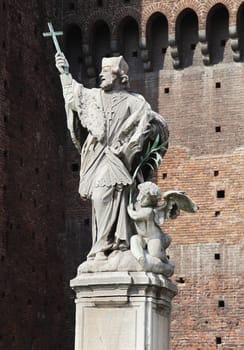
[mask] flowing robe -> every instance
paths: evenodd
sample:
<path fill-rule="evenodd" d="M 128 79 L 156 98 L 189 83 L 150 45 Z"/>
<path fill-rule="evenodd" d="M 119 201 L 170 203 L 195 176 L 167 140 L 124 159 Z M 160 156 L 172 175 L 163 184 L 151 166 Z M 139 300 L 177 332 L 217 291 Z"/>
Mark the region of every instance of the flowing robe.
<path fill-rule="evenodd" d="M 88 256 L 93 258 L 97 252 L 104 252 L 108 254 L 113 249 L 129 249 L 129 242 L 132 232 L 130 221 L 127 211 L 128 199 L 128 189 L 132 182 L 133 161 L 136 155 L 142 152 L 144 143 L 152 129 L 158 128 L 162 142 L 168 139 L 168 130 L 164 119 L 151 110 L 150 106 L 141 95 L 130 93 L 125 90 L 106 92 L 100 89 L 88 89 L 72 79 L 71 75 L 61 75 L 67 118 L 67 123 L 73 142 L 81 154 L 81 163 L 79 193 L 82 198 L 91 198 L 93 206 L 93 223 L 92 227 L 93 243 L 92 248 Z M 82 143 L 81 132 L 81 126 L 89 131 L 86 140 Z"/>

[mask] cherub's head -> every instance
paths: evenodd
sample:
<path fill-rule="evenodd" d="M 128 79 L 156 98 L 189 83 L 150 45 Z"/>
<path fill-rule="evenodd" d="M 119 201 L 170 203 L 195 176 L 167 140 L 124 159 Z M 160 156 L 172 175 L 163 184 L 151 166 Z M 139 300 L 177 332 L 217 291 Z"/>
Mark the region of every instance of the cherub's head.
<path fill-rule="evenodd" d="M 159 188 L 156 184 L 148 181 L 138 185 L 139 193 L 137 197 L 137 201 L 141 203 L 139 204 L 143 207 L 150 206 L 155 206 L 161 198 L 161 196 Z"/>

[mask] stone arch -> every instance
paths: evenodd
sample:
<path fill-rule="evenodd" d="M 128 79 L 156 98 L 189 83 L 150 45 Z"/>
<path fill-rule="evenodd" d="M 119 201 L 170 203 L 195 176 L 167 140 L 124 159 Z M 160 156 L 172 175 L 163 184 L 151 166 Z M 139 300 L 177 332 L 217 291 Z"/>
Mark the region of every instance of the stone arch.
<path fill-rule="evenodd" d="M 168 30 L 171 31 L 173 29 L 171 24 L 172 22 L 171 18 L 172 14 L 172 8 L 168 5 L 161 2 L 157 2 L 159 3 L 155 3 L 148 6 L 144 6 L 142 9 L 142 13 L 141 15 L 142 19 L 141 24 L 141 33 L 142 37 L 146 37 L 147 27 L 149 19 L 155 14 L 153 13 L 160 13 L 164 16 L 165 16 L 168 22 Z"/>
<path fill-rule="evenodd" d="M 198 17 L 195 11 L 190 8 L 185 8 L 178 16 L 176 22 L 176 44 L 178 48 L 179 61 L 179 65 L 181 68 L 185 68 L 193 64 L 193 59 L 196 47 L 199 41 L 198 30 Z"/>
<path fill-rule="evenodd" d="M 179 2 L 175 2 L 175 3 L 172 10 L 173 15 L 172 16 L 172 20 L 175 25 L 174 30 L 176 30 L 176 24 L 177 20 L 182 13 L 186 10 L 189 9 L 193 11 L 197 15 L 199 27 L 200 29 L 204 27 L 205 23 L 203 20 L 203 5 L 201 1 L 197 2 L 193 0 L 180 0 Z"/>
<path fill-rule="evenodd" d="M 75 13 L 71 13 L 67 14 L 64 18 L 63 22 L 64 24 L 64 28 L 68 27 L 67 26 L 75 24 L 81 28 L 84 28 L 84 20 L 82 20 L 82 18 Z M 84 38 L 84 34 L 83 32 L 83 36 Z"/>
<path fill-rule="evenodd" d="M 123 55 L 128 63 L 132 74 L 135 74 L 139 72 L 143 71 L 143 65 L 141 57 L 140 42 L 140 35 L 138 23 L 134 18 L 130 16 L 126 16 L 126 17 L 122 19 L 118 26 L 118 43 L 119 53 Z"/>
<path fill-rule="evenodd" d="M 108 11 L 104 11 L 103 9 L 99 9 L 99 10 L 93 12 L 92 15 L 88 16 L 85 20 L 83 26 L 84 24 L 84 39 L 85 43 L 88 43 L 90 41 L 91 35 L 93 29 L 95 24 L 99 21 L 104 21 L 107 25 L 109 28 L 111 34 L 113 29 L 113 24 L 111 16 L 108 13 Z"/>
<path fill-rule="evenodd" d="M 113 25 L 112 34 L 112 39 L 116 40 L 117 42 L 119 39 L 119 34 L 120 36 L 119 30 L 120 32 L 120 26 L 124 19 L 125 18 L 130 17 L 134 19 L 137 23 L 139 31 L 139 36 L 141 36 L 141 12 L 136 9 L 132 7 L 128 6 L 122 6 L 114 16 L 112 20 Z"/>
<path fill-rule="evenodd" d="M 159 70 L 163 68 L 164 64 L 165 57 L 168 46 L 168 21 L 165 15 L 159 12 L 157 12 L 152 14 L 148 20 L 146 29 L 147 47 L 149 51 L 149 58 L 152 64 L 152 70 Z"/>
<path fill-rule="evenodd" d="M 97 84 L 99 81 L 99 74 L 101 70 L 101 62 L 103 57 L 110 57 L 111 55 L 111 34 L 110 29 L 108 25 L 105 21 L 100 19 L 94 23 L 93 22 L 93 27 L 91 28 L 90 35 L 90 48 L 92 59 L 93 65 L 95 69 L 97 80 Z"/>
<path fill-rule="evenodd" d="M 216 5 L 223 6 L 226 8 L 229 14 L 229 21 L 230 25 L 235 25 L 236 21 L 235 6 L 236 8 L 235 1 L 231 0 L 220 0 L 222 1 L 216 0 L 208 0 L 202 4 L 203 8 L 203 17 L 204 15 L 203 22 L 205 29 L 206 27 L 209 14 Z"/>
<path fill-rule="evenodd" d="M 206 30 L 206 36 L 208 43 L 208 47 L 210 59 L 210 64 L 216 64 L 223 61 L 224 57 L 224 52 L 227 40 L 229 39 L 229 12 L 226 6 L 221 3 L 217 3 L 216 5 L 211 8 L 209 12 L 207 17 Z"/>
<path fill-rule="evenodd" d="M 239 7 L 237 14 L 236 22 L 238 39 L 238 44 L 240 55 L 240 61 L 244 62 L 244 1 Z"/>
<path fill-rule="evenodd" d="M 80 26 L 75 23 L 71 23 L 66 25 L 65 26 L 64 30 L 65 50 L 65 54 L 68 60 L 70 67 L 70 71 L 72 75 L 76 80 L 80 81 L 84 81 L 85 77 L 85 69 L 83 57 L 82 47 L 83 37 L 82 39 L 82 34 Z"/>

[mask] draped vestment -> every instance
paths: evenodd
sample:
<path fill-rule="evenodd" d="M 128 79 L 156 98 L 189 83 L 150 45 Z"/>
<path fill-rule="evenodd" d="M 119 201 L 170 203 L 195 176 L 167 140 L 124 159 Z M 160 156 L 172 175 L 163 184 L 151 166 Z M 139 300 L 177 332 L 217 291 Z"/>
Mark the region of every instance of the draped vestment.
<path fill-rule="evenodd" d="M 125 90 L 105 92 L 101 89 L 88 89 L 72 79 L 71 75 L 61 76 L 65 102 L 68 128 L 73 142 L 81 154 L 81 163 L 79 193 L 82 198 L 91 198 L 93 206 L 93 245 L 89 257 L 93 256 L 98 252 L 108 252 L 116 248 L 125 249 L 129 247 L 129 240 L 133 232 L 127 212 L 128 198 L 128 189 L 132 182 L 132 169 L 135 156 L 142 151 L 145 141 L 153 128 L 157 127 L 162 142 L 168 139 L 168 131 L 166 123 L 163 118 L 151 110 L 150 106 L 141 95 L 132 93 Z M 82 128 L 87 129 L 88 135 L 84 141 Z"/>

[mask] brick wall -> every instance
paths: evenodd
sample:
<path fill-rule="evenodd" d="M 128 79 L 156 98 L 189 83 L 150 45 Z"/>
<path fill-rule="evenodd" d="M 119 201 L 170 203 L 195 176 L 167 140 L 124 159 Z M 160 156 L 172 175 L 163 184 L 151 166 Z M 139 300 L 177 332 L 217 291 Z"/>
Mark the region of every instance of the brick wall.
<path fill-rule="evenodd" d="M 104 1 L 99 4 L 95 1 L 74 3 L 74 7 L 71 12 L 66 1 L 64 8 L 64 21 L 66 25 L 74 23 L 80 26 L 82 32 L 84 65 L 88 75 L 87 85 L 94 86 L 95 63 L 92 63 L 89 43 L 94 23 L 102 18 L 110 28 L 112 54 L 123 53 L 123 19 L 130 15 L 138 24 L 139 37 L 135 37 L 135 32 L 125 34 L 124 45 L 130 40 L 124 52 L 130 64 L 131 89 L 143 93 L 154 109 L 160 112 L 168 122 L 170 130 L 170 147 L 165 159 L 157 174 L 157 181 L 163 192 L 172 189 L 180 189 L 186 191 L 200 206 L 199 213 L 192 215 L 184 213 L 175 221 L 168 222 L 163 229 L 174 237 L 169 252 L 170 258 L 175 262 L 176 270 L 173 280 L 177 283 L 180 292 L 173 302 L 172 325 L 172 350 L 179 349 L 242 349 L 244 342 L 242 329 L 243 303 L 243 249 L 243 175 L 244 171 L 243 156 L 243 101 L 244 91 L 243 76 L 244 68 L 241 58 L 242 49 L 238 44 L 237 14 L 242 1 L 222 1 L 223 6 L 215 6 L 217 1 L 113 1 Z M 168 47 L 164 41 L 160 44 L 160 38 L 154 38 L 154 45 L 162 45 L 157 48 L 151 46 L 148 22 L 152 23 L 158 11 L 165 17 L 168 23 Z M 162 54 L 164 61 L 160 66 L 159 57 L 151 57 L 156 54 Z M 185 14 L 189 15 L 190 21 L 181 21 Z M 167 31 L 165 21 L 161 32 Z M 188 55 L 187 61 L 182 60 L 182 55 Z M 189 12 L 189 8 L 196 13 Z"/>
<path fill-rule="evenodd" d="M 77 192 L 79 177 L 79 158 L 69 138 L 66 128 L 61 88 L 53 61 L 53 47 L 50 39 L 43 39 L 40 32 L 47 30 L 46 23 L 50 18 L 59 30 L 75 23 L 81 29 L 82 47 L 77 50 L 80 68 L 88 86 L 95 86 L 96 60 L 90 46 L 92 29 L 95 22 L 102 19 L 109 26 L 112 54 L 121 53 L 123 48 L 123 19 L 129 15 L 133 20 L 131 28 L 138 24 L 138 36 L 132 35 L 131 48 L 125 47 L 131 67 L 131 88 L 144 94 L 155 110 L 159 111 L 168 122 L 170 130 L 170 148 L 157 174 L 157 180 L 162 190 L 175 189 L 185 190 L 201 207 L 196 215 L 183 214 L 175 221 L 168 222 L 163 229 L 174 237 L 168 254 L 177 267 L 173 280 L 178 284 L 179 294 L 174 300 L 172 319 L 172 350 L 179 349 L 242 349 L 244 342 L 242 330 L 243 306 L 243 197 L 243 106 L 244 96 L 243 71 L 236 22 L 237 14 L 241 1 L 222 1 L 228 10 L 230 37 L 222 39 L 221 24 L 216 30 L 222 42 L 218 48 L 225 53 L 220 63 L 211 66 L 211 52 L 208 46 L 207 23 L 214 11 L 209 11 L 218 1 L 145 1 L 132 0 L 125 2 L 121 0 L 85 1 L 28 1 L 24 3 L 16 1 L 0 3 L 0 20 L 5 30 L 0 32 L 1 57 L 0 112 L 0 236 L 0 254 L 1 266 L 0 283 L 1 315 L 8 315 L 0 319 L 0 349 L 72 349 L 74 337 L 74 304 L 69 282 L 89 249 L 91 232 L 91 211 L 88 203 L 81 202 Z M 198 21 L 200 42 L 191 43 L 191 34 L 183 35 L 187 43 L 195 44 L 192 64 L 182 70 L 180 58 L 182 53 L 175 28 L 178 17 L 188 7 L 195 11 Z M 164 53 L 163 67 L 151 59 L 150 38 L 147 34 L 149 17 L 159 11 L 164 15 L 168 23 L 169 42 Z"/>

